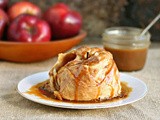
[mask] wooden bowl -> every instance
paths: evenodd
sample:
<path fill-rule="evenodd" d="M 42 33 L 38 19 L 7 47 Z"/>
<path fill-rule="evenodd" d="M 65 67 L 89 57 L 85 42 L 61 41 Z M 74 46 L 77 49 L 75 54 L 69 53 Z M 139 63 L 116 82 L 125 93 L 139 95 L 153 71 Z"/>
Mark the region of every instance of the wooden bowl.
<path fill-rule="evenodd" d="M 56 40 L 48 42 L 29 43 L 17 42 L 0 41 L 0 58 L 1 60 L 5 60 L 15 62 L 35 62 L 45 60 L 55 56 L 59 53 L 64 52 L 67 50 L 68 50 L 79 43 L 85 38 L 87 33 L 85 31 L 81 31 L 78 35 L 70 38 L 60 40 Z"/>

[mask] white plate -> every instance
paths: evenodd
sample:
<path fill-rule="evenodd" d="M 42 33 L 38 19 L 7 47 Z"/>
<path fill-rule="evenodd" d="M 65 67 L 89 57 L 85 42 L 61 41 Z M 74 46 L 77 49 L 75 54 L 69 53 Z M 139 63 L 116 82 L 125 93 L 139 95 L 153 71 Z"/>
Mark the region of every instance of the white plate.
<path fill-rule="evenodd" d="M 132 91 L 128 97 L 124 99 L 111 102 L 93 103 L 73 103 L 65 102 L 51 101 L 42 99 L 37 96 L 25 93 L 31 88 L 29 87 L 31 87 L 36 84 L 42 82 L 47 79 L 48 79 L 48 72 L 42 72 L 40 73 L 34 74 L 23 79 L 18 83 L 18 92 L 24 97 L 32 101 L 42 104 L 50 106 L 58 107 L 62 108 L 79 109 L 93 109 L 104 108 L 108 108 L 120 106 L 132 103 L 141 99 L 146 95 L 147 91 L 147 87 L 145 83 L 138 79 L 126 74 L 120 73 L 120 77 L 121 81 L 124 81 L 128 83 L 128 86 L 132 87 L 133 90 Z"/>

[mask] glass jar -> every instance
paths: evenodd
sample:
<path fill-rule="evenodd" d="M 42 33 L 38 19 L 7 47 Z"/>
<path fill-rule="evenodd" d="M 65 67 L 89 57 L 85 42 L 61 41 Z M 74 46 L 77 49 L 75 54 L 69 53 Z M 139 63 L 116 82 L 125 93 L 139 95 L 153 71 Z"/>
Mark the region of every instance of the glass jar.
<path fill-rule="evenodd" d="M 119 70 L 128 71 L 140 70 L 141 69 L 144 67 L 147 55 L 147 53 L 150 43 L 150 38 L 151 36 L 149 32 L 148 32 L 144 35 L 140 37 L 140 33 L 142 32 L 142 29 L 138 28 L 130 27 L 113 27 L 105 30 L 102 36 L 103 43 L 104 47 L 106 50 L 111 52 Z"/>

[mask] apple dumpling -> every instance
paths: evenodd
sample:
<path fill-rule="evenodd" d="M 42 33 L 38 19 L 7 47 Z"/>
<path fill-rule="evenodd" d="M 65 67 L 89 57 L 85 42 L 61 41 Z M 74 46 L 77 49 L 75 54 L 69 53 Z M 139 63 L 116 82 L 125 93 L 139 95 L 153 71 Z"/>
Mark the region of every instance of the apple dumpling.
<path fill-rule="evenodd" d="M 111 99 L 120 95 L 121 93 L 121 86 L 119 78 L 119 72 L 113 59 L 113 57 L 111 53 L 103 49 L 97 48 L 96 47 L 92 48 L 85 46 L 81 47 L 76 50 L 73 50 L 67 53 L 62 53 L 58 55 L 58 60 L 50 71 L 49 74 L 50 78 L 49 83 L 50 90 L 53 92 L 55 97 L 60 100 L 81 101 L 93 101 Z"/>

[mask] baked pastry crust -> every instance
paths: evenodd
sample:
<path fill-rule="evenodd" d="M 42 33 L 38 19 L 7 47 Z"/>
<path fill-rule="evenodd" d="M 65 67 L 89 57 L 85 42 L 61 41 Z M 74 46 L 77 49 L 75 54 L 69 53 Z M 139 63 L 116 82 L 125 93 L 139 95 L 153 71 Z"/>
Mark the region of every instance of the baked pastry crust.
<path fill-rule="evenodd" d="M 50 88 L 56 98 L 61 100 L 66 99 L 64 100 L 79 101 L 85 101 L 100 100 L 104 100 L 113 98 L 119 96 L 121 92 L 121 86 L 119 78 L 119 72 L 115 63 L 113 59 L 113 57 L 111 53 L 103 49 L 97 48 L 96 47 L 92 48 L 85 46 L 81 47 L 76 50 L 73 50 L 67 53 L 62 53 L 58 55 L 58 59 L 54 66 L 52 68 L 49 73 L 50 78 L 49 85 L 50 83 Z"/>

